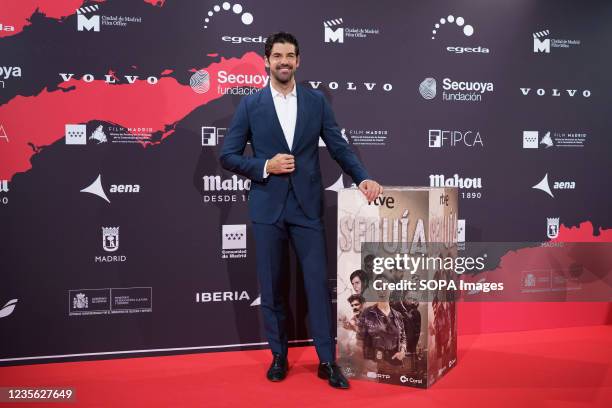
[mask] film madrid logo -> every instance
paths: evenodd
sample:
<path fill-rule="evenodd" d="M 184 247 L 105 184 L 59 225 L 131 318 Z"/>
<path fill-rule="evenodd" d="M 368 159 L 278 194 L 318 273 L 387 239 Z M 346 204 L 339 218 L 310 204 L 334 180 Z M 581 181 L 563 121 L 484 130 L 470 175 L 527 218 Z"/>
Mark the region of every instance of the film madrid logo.
<path fill-rule="evenodd" d="M 538 149 L 542 146 L 542 149 L 548 149 L 552 147 L 584 147 L 588 136 L 586 133 L 576 132 L 565 132 L 549 131 L 543 132 L 540 138 L 540 131 L 523 131 L 523 149 Z"/>
<path fill-rule="evenodd" d="M 487 95 L 494 92 L 494 84 L 491 82 L 467 81 L 457 81 L 450 78 L 444 78 L 442 81 L 442 100 L 446 102 L 482 102 Z M 419 84 L 419 92 L 424 99 L 429 100 L 436 98 L 438 91 L 438 85 L 436 79 L 432 77 L 427 77 Z"/>
<path fill-rule="evenodd" d="M 475 131 L 467 130 L 463 131 L 455 130 L 430 129 L 428 132 L 428 148 L 444 148 L 448 147 L 453 148 L 457 147 L 480 148 L 484 146 L 482 138 L 479 131 Z"/>
<path fill-rule="evenodd" d="M 136 127 L 106 126 L 106 132 L 103 124 L 94 125 L 92 133 L 87 137 L 87 124 L 65 124 L 65 145 L 86 145 L 90 143 L 97 145 L 109 142 L 111 143 L 120 144 L 132 143 L 141 144 L 145 142 L 150 141 L 153 135 L 153 127 Z"/>
<path fill-rule="evenodd" d="M 97 178 L 88 186 L 81 190 L 80 192 L 92 194 L 102 199 L 110 204 L 111 202 L 106 193 L 102 185 L 102 177 L 100 173 Z M 127 194 L 136 194 L 140 193 L 140 184 L 111 184 L 108 190 L 111 195 L 115 195 L 118 194 L 122 195 Z"/>
<path fill-rule="evenodd" d="M 119 232 L 120 226 L 114 227 L 102 227 L 102 247 L 104 251 L 109 254 L 94 257 L 94 262 L 98 263 L 125 262 L 128 258 L 124 255 L 119 255 L 115 254 L 119 248 Z"/>
<path fill-rule="evenodd" d="M 216 90 L 218 95 L 249 95 L 257 92 L 262 88 L 267 86 L 269 79 L 268 75 L 261 74 L 239 73 L 231 73 L 224 70 L 219 70 L 216 75 L 216 80 L 217 86 Z M 190 86 L 195 93 L 204 94 L 210 91 L 211 87 L 211 77 L 208 71 L 202 69 L 194 72 L 190 78 Z"/>
<path fill-rule="evenodd" d="M 553 181 L 551 190 L 551 185 L 548 178 L 548 173 L 546 173 L 542 180 L 532 187 L 532 189 L 536 189 L 544 192 L 550 196 L 550 197 L 555 198 L 553 190 L 574 190 L 576 187 L 576 181 Z"/>
<path fill-rule="evenodd" d="M 466 22 L 462 16 L 456 17 L 452 15 L 448 15 L 447 17 L 443 17 L 436 21 L 433 26 L 431 39 L 435 40 L 438 35 L 444 32 L 452 32 L 454 36 L 458 34 L 463 38 L 472 38 L 475 32 L 474 27 Z M 472 45 L 468 46 L 451 45 L 446 47 L 446 51 L 455 54 L 466 54 L 470 55 L 477 54 L 490 54 L 490 49 L 479 45 L 477 46 Z"/>
<path fill-rule="evenodd" d="M 343 139 L 348 143 L 356 145 L 382 146 L 386 146 L 389 135 L 389 131 L 386 129 L 353 129 L 341 128 L 340 132 Z M 319 147 L 327 147 L 322 139 L 322 138 L 319 138 Z"/>
<path fill-rule="evenodd" d="M 228 178 L 224 178 L 219 175 L 206 175 L 202 177 L 203 183 L 203 199 L 205 203 L 217 203 L 246 202 L 248 198 L 248 194 L 251 184 L 251 180 L 239 177 L 235 174 Z"/>
<path fill-rule="evenodd" d="M 533 53 L 540 54 L 538 53 L 547 54 L 551 53 L 551 48 L 564 49 L 568 49 L 575 46 L 581 46 L 581 40 L 576 40 L 558 39 L 550 38 L 550 30 L 546 29 L 532 33 L 533 49 Z"/>
<path fill-rule="evenodd" d="M 380 29 L 376 28 L 364 28 L 346 27 L 343 18 L 337 18 L 329 20 L 323 22 L 324 43 L 330 43 L 343 44 L 346 38 L 351 40 L 356 39 L 365 39 L 380 34 Z"/>
<path fill-rule="evenodd" d="M 65 145 L 86 145 L 88 139 L 86 134 L 87 132 L 87 128 L 86 124 L 65 124 Z M 102 125 L 98 125 L 89 137 L 89 140 L 94 142 L 96 144 L 106 143 L 108 140 L 107 136 L 104 132 Z"/>
<path fill-rule="evenodd" d="M 86 5 L 80 8 L 76 9 L 77 21 L 77 31 L 87 31 L 100 32 L 101 26 L 113 27 L 127 27 L 128 24 L 137 23 L 142 23 L 142 17 L 102 15 L 100 13 L 100 5 L 96 4 L 92 4 L 90 5 Z"/>
<path fill-rule="evenodd" d="M 247 258 L 247 230 L 245 224 L 238 224 L 236 225 L 222 225 L 222 244 L 221 259 L 228 259 Z"/>
<path fill-rule="evenodd" d="M 479 191 L 473 191 L 482 189 L 482 179 L 479 177 L 468 178 L 461 177 L 457 174 L 455 174 L 451 177 L 447 177 L 442 174 L 434 174 L 429 176 L 431 187 L 455 187 L 461 190 L 469 190 L 467 191 L 460 191 L 460 197 L 470 199 L 478 199 L 482 198 L 482 193 Z"/>

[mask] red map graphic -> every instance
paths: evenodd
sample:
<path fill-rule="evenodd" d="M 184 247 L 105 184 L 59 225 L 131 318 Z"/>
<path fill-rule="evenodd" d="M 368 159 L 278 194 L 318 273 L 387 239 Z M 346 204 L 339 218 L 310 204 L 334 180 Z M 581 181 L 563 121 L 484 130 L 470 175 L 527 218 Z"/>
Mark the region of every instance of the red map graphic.
<path fill-rule="evenodd" d="M 0 163 L 0 179 L 11 179 L 15 173 L 28 171 L 31 167 L 30 159 L 35 152 L 28 142 L 38 148 L 49 145 L 64 137 L 66 124 L 79 124 L 94 120 L 106 121 L 120 125 L 144 124 L 156 131 L 163 131 L 167 125 L 174 124 L 196 108 L 224 96 L 218 93 L 217 73 L 222 70 L 233 74 L 266 75 L 262 56 L 250 51 L 240 58 L 223 59 L 204 68 L 210 75 L 210 90 L 202 94 L 195 93 L 190 86 L 181 84 L 174 78 L 166 76 L 173 71 L 164 70 L 157 84 L 151 86 L 144 77 L 139 77 L 132 85 L 120 74 L 115 74 L 117 84 L 106 83 L 103 75 L 90 82 L 74 77 L 61 85 L 59 89 L 50 92 L 46 89 L 36 96 L 27 97 L 17 96 L 4 105 L 0 107 L 0 117 L 9 142 L 1 140 L 3 157 Z M 241 86 L 240 82 L 231 86 Z M 229 87 L 226 83 L 223 88 Z"/>

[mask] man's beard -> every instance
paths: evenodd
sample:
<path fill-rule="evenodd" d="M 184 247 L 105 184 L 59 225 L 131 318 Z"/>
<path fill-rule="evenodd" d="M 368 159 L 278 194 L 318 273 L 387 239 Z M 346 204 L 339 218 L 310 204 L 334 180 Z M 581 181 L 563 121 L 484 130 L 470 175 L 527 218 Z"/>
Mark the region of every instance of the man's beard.
<path fill-rule="evenodd" d="M 277 70 L 271 70 L 271 73 L 275 80 L 282 84 L 286 84 L 291 83 L 294 77 L 294 72 L 292 68 L 288 68 L 290 69 L 290 73 L 288 77 L 284 78 L 278 75 Z"/>

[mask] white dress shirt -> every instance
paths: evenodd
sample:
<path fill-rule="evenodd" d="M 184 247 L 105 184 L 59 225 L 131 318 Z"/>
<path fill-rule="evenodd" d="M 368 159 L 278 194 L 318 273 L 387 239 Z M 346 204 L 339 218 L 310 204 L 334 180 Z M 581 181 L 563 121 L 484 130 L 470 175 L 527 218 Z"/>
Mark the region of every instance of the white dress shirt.
<path fill-rule="evenodd" d="M 285 138 L 290 149 L 292 148 L 295 132 L 297 117 L 297 88 L 295 84 L 292 91 L 286 95 L 284 95 L 273 87 L 270 82 L 270 87 L 275 108 L 276 113 L 282 129 Z M 265 161 L 263 172 L 263 177 L 267 178 L 269 175 L 266 170 L 268 160 Z M 360 184 L 368 180 L 367 178 L 360 183 Z"/>
<path fill-rule="evenodd" d="M 282 129 L 285 138 L 290 149 L 292 148 L 295 132 L 297 116 L 297 88 L 294 83 L 294 89 L 289 93 L 285 95 L 278 91 L 270 84 L 271 91 L 276 113 Z M 266 172 L 267 160 L 264 166 L 264 178 L 268 177 L 268 173 Z"/>

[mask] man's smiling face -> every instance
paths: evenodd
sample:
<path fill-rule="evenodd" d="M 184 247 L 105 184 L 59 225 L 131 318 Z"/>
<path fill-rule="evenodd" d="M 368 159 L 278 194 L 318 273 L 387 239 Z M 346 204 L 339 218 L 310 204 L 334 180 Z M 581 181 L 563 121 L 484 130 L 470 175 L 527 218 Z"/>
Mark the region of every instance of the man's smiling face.
<path fill-rule="evenodd" d="M 299 57 L 296 53 L 295 46 L 289 43 L 274 43 L 271 50 L 270 57 L 265 57 L 265 61 L 266 67 L 270 69 L 270 74 L 278 83 L 286 84 L 292 81 L 296 70 L 299 66 Z"/>

